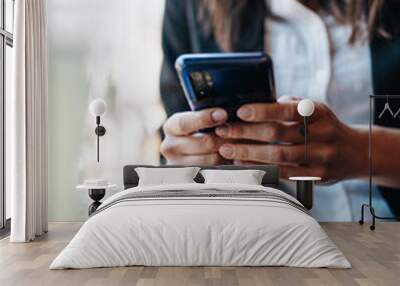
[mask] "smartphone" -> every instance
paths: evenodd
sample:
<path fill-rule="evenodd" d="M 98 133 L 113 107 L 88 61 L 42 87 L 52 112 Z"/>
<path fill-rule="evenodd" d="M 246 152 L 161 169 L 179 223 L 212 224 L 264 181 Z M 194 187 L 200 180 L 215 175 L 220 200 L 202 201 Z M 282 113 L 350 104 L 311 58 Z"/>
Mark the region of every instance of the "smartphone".
<path fill-rule="evenodd" d="M 240 121 L 236 114 L 237 109 L 244 104 L 253 103 L 270 103 L 276 101 L 276 96 L 272 60 L 266 53 L 256 52 L 258 53 L 221 53 L 187 54 L 181 55 L 176 61 L 175 66 L 183 91 L 191 109 L 195 111 L 213 107 L 220 107 L 225 109 L 229 113 L 228 122 Z"/>

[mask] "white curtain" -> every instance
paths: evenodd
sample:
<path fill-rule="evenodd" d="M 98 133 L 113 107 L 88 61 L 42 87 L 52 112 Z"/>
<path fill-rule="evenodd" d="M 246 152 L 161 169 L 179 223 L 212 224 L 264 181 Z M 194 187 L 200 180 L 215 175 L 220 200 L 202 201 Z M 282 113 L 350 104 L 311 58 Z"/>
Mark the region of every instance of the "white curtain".
<path fill-rule="evenodd" d="M 11 233 L 10 242 L 25 242 L 30 241 L 47 231 L 47 116 L 48 83 L 47 78 L 47 31 L 46 0 L 15 0 L 14 45 L 13 91 L 10 100 L 11 110 L 8 114 L 10 143 L 9 149 L 10 153 L 9 157 L 11 197 L 12 202 L 11 211 Z"/>

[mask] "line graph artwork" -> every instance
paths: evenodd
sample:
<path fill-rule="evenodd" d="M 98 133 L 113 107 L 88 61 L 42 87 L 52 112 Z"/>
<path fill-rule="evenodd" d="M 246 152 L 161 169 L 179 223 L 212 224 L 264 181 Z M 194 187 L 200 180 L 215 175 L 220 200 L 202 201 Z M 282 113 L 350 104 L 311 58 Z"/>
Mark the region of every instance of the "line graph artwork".
<path fill-rule="evenodd" d="M 393 117 L 395 118 L 399 118 L 398 117 L 400 113 L 400 107 L 399 110 L 395 113 Z"/>
<path fill-rule="evenodd" d="M 382 112 L 380 113 L 379 118 L 380 119 L 384 116 L 386 112 L 390 112 L 388 113 L 394 118 L 396 117 L 391 108 L 390 107 L 389 103 L 387 102 L 386 101 L 384 108 Z M 396 112 L 396 115 L 398 115 L 398 113 L 400 110 L 399 108 L 399 111 Z"/>
<path fill-rule="evenodd" d="M 396 112 L 393 111 L 390 105 L 389 100 L 389 96 L 386 96 L 386 101 L 384 107 L 382 111 L 379 115 L 378 118 L 381 119 L 385 114 L 389 113 L 390 116 L 394 119 L 398 117 L 400 113 L 400 106 Z"/>
<path fill-rule="evenodd" d="M 373 98 L 374 124 L 390 127 L 400 127 L 400 96 L 388 95 L 382 96 L 377 96 Z"/>

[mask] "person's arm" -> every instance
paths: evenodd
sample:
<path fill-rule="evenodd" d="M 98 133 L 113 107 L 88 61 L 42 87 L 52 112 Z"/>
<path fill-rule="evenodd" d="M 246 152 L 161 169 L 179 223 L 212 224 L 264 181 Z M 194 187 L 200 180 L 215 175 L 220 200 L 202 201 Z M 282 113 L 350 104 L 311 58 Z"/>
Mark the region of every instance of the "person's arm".
<path fill-rule="evenodd" d="M 368 179 L 368 147 L 369 137 L 368 128 L 362 127 L 349 126 L 341 122 L 327 106 L 321 103 L 315 103 L 315 111 L 310 120 L 309 129 L 309 157 L 306 163 L 304 159 L 304 138 L 300 131 L 303 124 L 303 119 L 297 112 L 298 101 L 286 101 L 272 104 L 250 104 L 242 106 L 238 111 L 238 116 L 243 122 L 225 125 L 216 129 L 216 134 L 224 139 L 241 139 L 250 140 L 249 144 L 235 141 L 221 145 L 219 152 L 224 159 L 233 160 L 235 164 L 262 163 L 279 165 L 282 179 L 294 176 L 317 176 L 322 178 L 324 182 L 334 182 L 347 179 Z M 385 186 L 400 187 L 400 182 L 400 134 L 398 130 L 379 127 L 374 127 L 373 132 L 374 183 Z M 271 144 L 271 142 L 281 142 L 281 144 Z"/>
<path fill-rule="evenodd" d="M 176 58 L 180 55 L 191 51 L 191 47 L 187 21 L 186 8 L 186 1 L 176 0 L 166 0 L 163 20 L 162 33 L 162 41 L 163 59 L 162 68 L 160 76 L 160 88 L 161 98 L 168 117 L 177 112 L 189 110 L 189 107 L 184 97 L 184 95 L 180 87 L 178 78 L 174 66 Z"/>
<path fill-rule="evenodd" d="M 161 98 L 168 117 L 163 127 L 163 140 L 160 148 L 160 152 L 166 160 L 166 164 L 189 165 L 216 165 L 225 162 L 218 153 L 218 148 L 225 141 L 213 134 L 206 134 L 198 132 L 200 130 L 217 126 L 226 122 L 228 115 L 223 109 L 217 108 L 213 108 L 195 112 L 189 111 L 189 107 L 182 91 L 180 87 L 178 78 L 174 66 L 176 58 L 181 54 L 188 53 L 192 51 L 188 26 L 188 18 L 186 14 L 187 10 L 188 0 L 167 0 L 165 7 L 162 34 L 162 47 L 164 56 L 160 80 Z"/>

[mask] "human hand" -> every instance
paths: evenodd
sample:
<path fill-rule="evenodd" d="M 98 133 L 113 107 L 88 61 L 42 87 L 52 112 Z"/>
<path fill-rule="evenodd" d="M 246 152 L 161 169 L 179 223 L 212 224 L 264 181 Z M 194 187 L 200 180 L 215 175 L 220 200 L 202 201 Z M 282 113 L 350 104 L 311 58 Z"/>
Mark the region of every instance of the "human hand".
<path fill-rule="evenodd" d="M 200 130 L 213 127 L 224 124 L 228 118 L 227 112 L 220 108 L 212 108 L 199 111 L 193 111 L 176 113 L 169 118 L 164 124 L 163 129 L 165 133 L 165 137 L 161 145 L 160 151 L 167 160 L 167 164 L 186 165 L 215 165 L 222 164 L 225 160 L 218 152 L 220 146 L 227 141 L 217 136 L 213 133 L 201 133 Z"/>
<path fill-rule="evenodd" d="M 293 176 L 320 176 L 326 183 L 347 178 L 354 178 L 366 175 L 368 152 L 368 132 L 345 125 L 334 114 L 325 104 L 315 102 L 315 113 L 310 117 L 308 126 L 309 152 L 308 161 L 305 162 L 303 129 L 303 118 L 298 114 L 297 109 L 298 100 L 287 100 L 282 102 L 267 104 L 248 104 L 243 106 L 238 110 L 237 115 L 243 122 L 228 124 L 216 128 L 216 134 L 224 139 L 244 139 L 256 141 L 252 143 L 230 143 L 221 145 L 219 152 L 225 159 L 234 160 L 235 164 L 263 163 L 279 165 L 281 177 L 286 178 Z"/>

